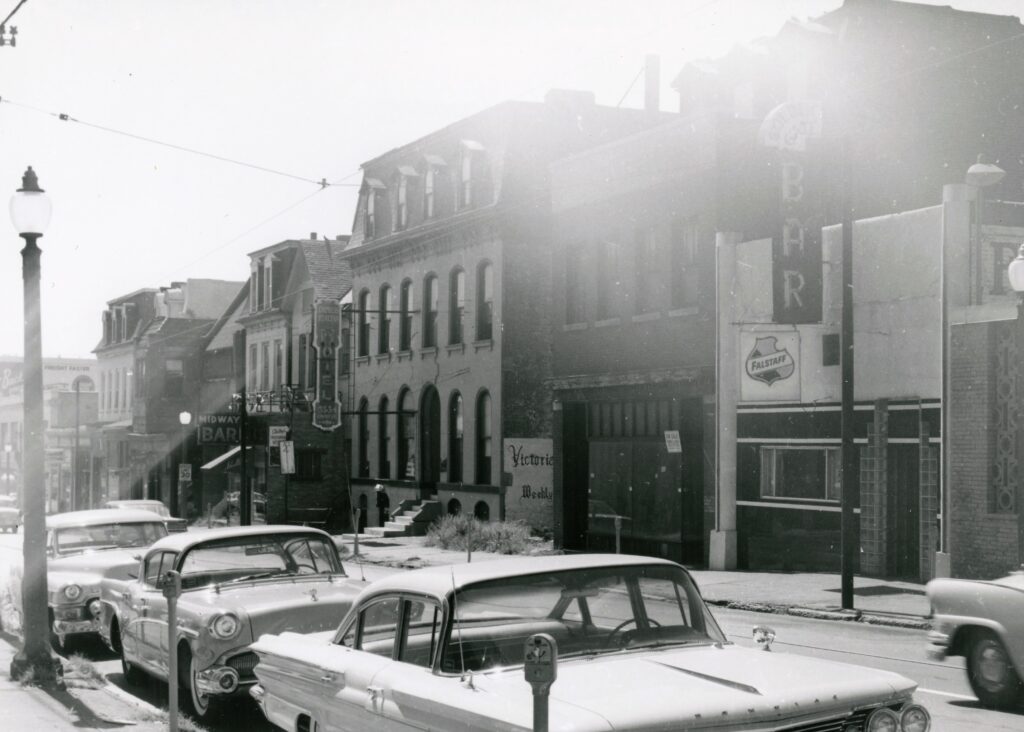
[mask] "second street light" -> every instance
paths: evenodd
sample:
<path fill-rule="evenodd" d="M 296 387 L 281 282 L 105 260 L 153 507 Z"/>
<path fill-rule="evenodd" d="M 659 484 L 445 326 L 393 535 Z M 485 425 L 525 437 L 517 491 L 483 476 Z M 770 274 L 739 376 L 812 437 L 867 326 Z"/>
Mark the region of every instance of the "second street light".
<path fill-rule="evenodd" d="M 11 662 L 10 673 L 13 679 L 31 678 L 35 683 L 48 685 L 60 682 L 61 666 L 51 651 L 48 622 L 47 574 L 44 495 L 43 388 L 41 341 L 40 252 L 37 243 L 47 227 L 51 216 L 51 202 L 39 186 L 36 174 L 30 166 L 23 176 L 22 185 L 10 200 L 10 213 L 15 229 L 26 243 L 22 250 L 24 293 L 24 371 L 23 382 L 24 428 L 22 462 L 23 486 L 23 545 L 22 610 L 24 643 Z"/>

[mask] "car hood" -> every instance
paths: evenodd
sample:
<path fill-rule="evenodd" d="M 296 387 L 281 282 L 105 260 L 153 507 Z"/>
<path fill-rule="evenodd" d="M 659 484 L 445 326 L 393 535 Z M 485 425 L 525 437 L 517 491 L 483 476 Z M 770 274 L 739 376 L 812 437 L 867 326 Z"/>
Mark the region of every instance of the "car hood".
<path fill-rule="evenodd" d="M 625 653 L 612 657 L 563 661 L 559 666 L 557 679 L 551 689 L 552 713 L 567 721 L 584 710 L 606 721 L 611 729 L 664 730 L 685 728 L 687 722 L 704 729 L 719 726 L 759 725 L 784 720 L 788 723 L 825 718 L 848 713 L 852 708 L 910 696 L 917 684 L 897 674 L 830 661 L 736 647 L 738 646 L 708 646 Z M 530 705 L 531 692 L 520 669 L 475 677 L 476 688 Z"/>
<path fill-rule="evenodd" d="M 47 566 L 48 582 L 51 588 L 71 582 L 82 584 L 97 584 L 104 578 L 127 580 L 137 573 L 139 565 L 139 547 L 125 550 L 107 550 L 59 558 L 49 559 Z"/>
<path fill-rule="evenodd" d="M 1020 590 L 1024 590 L 1024 572 L 1016 572 L 1012 574 L 992 581 L 993 583 L 1010 587 Z"/>
<path fill-rule="evenodd" d="M 220 612 L 233 611 L 243 619 L 248 618 L 251 635 L 247 642 L 251 642 L 264 634 L 288 632 L 307 633 L 332 630 L 338 626 L 356 597 L 369 583 L 336 575 L 333 580 L 317 577 L 297 576 L 283 580 L 260 580 L 221 587 L 220 591 L 210 588 L 186 592 L 179 602 L 180 612 L 189 612 L 201 617 L 208 617 Z"/>

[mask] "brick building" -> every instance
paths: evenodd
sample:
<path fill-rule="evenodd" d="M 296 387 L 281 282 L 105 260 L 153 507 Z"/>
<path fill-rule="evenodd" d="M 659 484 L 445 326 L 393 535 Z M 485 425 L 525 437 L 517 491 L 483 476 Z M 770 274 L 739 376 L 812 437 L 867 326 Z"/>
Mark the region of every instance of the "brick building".
<path fill-rule="evenodd" d="M 350 247 L 345 256 L 353 268 L 353 487 L 357 502 L 377 520 L 375 485 L 383 485 L 391 509 L 436 497 L 442 510 L 472 512 L 480 518 L 523 519 L 539 530 L 551 527 L 551 391 L 545 381 L 550 369 L 550 276 L 549 161 L 641 129 L 659 118 L 642 112 L 598 107 L 590 94 L 551 91 L 543 103 L 505 102 L 367 162 Z"/>
<path fill-rule="evenodd" d="M 248 425 L 246 471 L 251 487 L 265 506 L 265 521 L 281 524 L 305 508 L 331 508 L 330 529 L 347 528 L 349 509 L 346 438 L 342 423 L 349 356 L 344 345 L 348 336 L 341 306 L 351 290 L 351 270 L 342 255 L 349 238 L 318 239 L 314 233 L 309 239 L 284 241 L 250 253 L 250 279 L 206 338 L 201 392 L 203 408 L 196 428 L 203 506 L 214 505 L 241 488 L 242 463 L 236 434 L 221 435 L 203 428 L 203 419 L 215 415 L 238 415 L 240 405 L 234 395 L 245 395 Z M 294 443 L 295 473 L 283 474 L 277 440 L 288 438 Z M 336 399 L 334 420 L 322 421 L 315 410 L 320 401 L 329 415 L 331 398 Z M 325 336 L 333 344 L 330 352 L 322 341 Z"/>

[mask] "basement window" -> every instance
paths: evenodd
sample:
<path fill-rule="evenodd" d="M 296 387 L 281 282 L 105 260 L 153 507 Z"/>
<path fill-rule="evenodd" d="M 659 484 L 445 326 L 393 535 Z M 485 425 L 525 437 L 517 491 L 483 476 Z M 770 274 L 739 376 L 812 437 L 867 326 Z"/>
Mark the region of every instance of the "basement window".
<path fill-rule="evenodd" d="M 836 448 L 802 447 L 761 447 L 761 498 L 792 499 L 810 501 L 840 501 L 840 451 Z"/>

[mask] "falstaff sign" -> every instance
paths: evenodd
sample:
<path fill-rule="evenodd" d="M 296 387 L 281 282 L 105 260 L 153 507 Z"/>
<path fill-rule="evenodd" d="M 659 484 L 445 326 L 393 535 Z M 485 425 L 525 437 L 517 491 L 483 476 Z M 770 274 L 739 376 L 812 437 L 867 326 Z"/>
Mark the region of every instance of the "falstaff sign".
<path fill-rule="evenodd" d="M 314 305 L 314 346 L 317 355 L 316 382 L 316 398 L 313 404 L 312 424 L 321 430 L 330 431 L 336 429 L 340 424 L 341 405 L 338 396 L 336 369 L 341 323 L 341 304 L 333 301 L 320 301 Z"/>
<path fill-rule="evenodd" d="M 740 332 L 740 351 L 744 358 L 741 377 L 741 401 L 800 401 L 800 376 L 799 372 L 800 340 L 797 332 L 791 330 L 775 332 Z"/>

